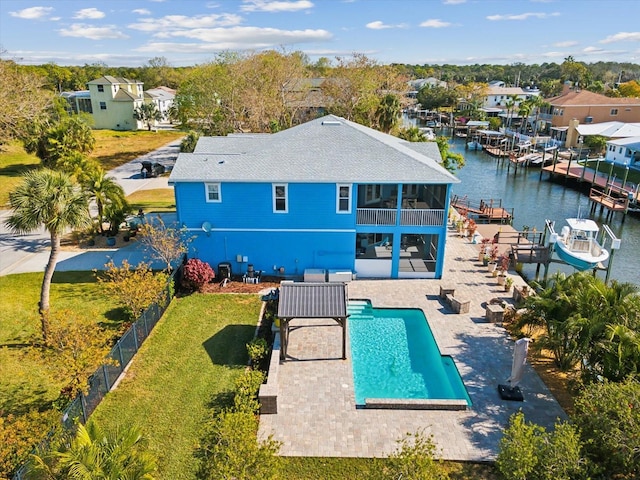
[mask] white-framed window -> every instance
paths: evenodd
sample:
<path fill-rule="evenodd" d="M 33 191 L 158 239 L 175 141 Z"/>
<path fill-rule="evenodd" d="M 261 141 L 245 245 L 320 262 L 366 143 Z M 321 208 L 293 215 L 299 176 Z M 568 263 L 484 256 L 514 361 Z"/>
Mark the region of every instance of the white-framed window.
<path fill-rule="evenodd" d="M 336 201 L 337 213 L 351 213 L 351 198 L 352 186 L 349 184 L 336 184 L 336 190 L 337 196 Z"/>
<path fill-rule="evenodd" d="M 273 184 L 273 209 L 274 213 L 288 213 L 288 184 Z"/>
<path fill-rule="evenodd" d="M 618 114 L 618 109 L 616 108 L 612 108 L 610 112 L 610 115 L 613 116 L 617 116 Z"/>
<path fill-rule="evenodd" d="M 206 197 L 206 202 L 211 203 L 217 203 L 221 202 L 221 189 L 219 183 L 205 183 Z"/>
<path fill-rule="evenodd" d="M 107 108 L 106 102 L 99 102 L 100 108 L 102 110 L 106 110 Z"/>
<path fill-rule="evenodd" d="M 417 197 L 419 189 L 419 185 L 417 184 L 404 184 L 402 188 L 403 197 L 404 196 L 406 196 Z"/>
<path fill-rule="evenodd" d="M 97 85 L 97 88 L 98 92 L 104 92 L 104 85 Z"/>

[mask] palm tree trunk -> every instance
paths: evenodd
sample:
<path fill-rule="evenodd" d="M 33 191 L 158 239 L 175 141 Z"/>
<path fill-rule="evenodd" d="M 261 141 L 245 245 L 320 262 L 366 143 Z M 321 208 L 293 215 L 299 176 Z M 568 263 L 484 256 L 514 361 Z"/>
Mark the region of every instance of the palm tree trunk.
<path fill-rule="evenodd" d="M 49 335 L 49 321 L 50 299 L 50 288 L 52 279 L 55 269 L 60 248 L 60 235 L 56 233 L 50 232 L 51 238 L 51 248 L 49 260 L 45 268 L 40 297 L 39 310 L 41 321 L 42 334 L 44 342 L 47 342 Z"/>

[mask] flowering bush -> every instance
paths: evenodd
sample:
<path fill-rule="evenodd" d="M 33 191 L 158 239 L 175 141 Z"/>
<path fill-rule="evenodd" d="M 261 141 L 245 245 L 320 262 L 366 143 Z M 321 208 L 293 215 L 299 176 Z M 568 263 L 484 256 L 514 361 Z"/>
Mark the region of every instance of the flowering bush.
<path fill-rule="evenodd" d="M 199 291 L 208 283 L 212 281 L 215 277 L 215 273 L 211 266 L 207 263 L 195 258 L 191 258 L 184 264 L 181 284 L 185 289 L 192 291 Z"/>

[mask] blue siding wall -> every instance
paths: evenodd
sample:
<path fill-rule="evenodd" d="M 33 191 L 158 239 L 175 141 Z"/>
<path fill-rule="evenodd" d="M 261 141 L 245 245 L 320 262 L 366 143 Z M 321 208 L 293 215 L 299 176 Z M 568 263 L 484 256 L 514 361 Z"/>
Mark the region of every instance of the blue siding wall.
<path fill-rule="evenodd" d="M 246 273 L 248 264 L 253 265 L 255 271 L 261 270 L 267 275 L 275 275 L 274 266 L 278 269 L 284 267 L 286 278 L 302 276 L 306 268 L 341 269 L 353 270 L 355 255 L 355 232 L 316 231 L 312 232 L 278 231 L 259 231 L 255 232 L 239 231 L 225 231 L 213 230 L 208 236 L 202 231 L 191 232 L 197 236 L 190 245 L 189 256 L 198 258 L 209 263 L 216 271 L 219 262 L 231 262 L 233 274 Z M 238 256 L 247 258 L 247 262 L 238 262 Z"/>
<path fill-rule="evenodd" d="M 207 203 L 205 197 L 205 187 L 203 183 L 181 183 L 174 186 L 180 222 L 190 228 L 198 228 L 206 221 L 210 222 L 214 228 L 221 226 L 228 229 L 281 229 L 286 228 L 305 229 L 328 228 L 336 229 L 355 228 L 355 207 L 350 214 L 336 213 L 336 184 L 288 184 L 288 213 L 273 213 L 272 184 L 230 183 L 222 183 L 220 191 L 222 203 Z"/>

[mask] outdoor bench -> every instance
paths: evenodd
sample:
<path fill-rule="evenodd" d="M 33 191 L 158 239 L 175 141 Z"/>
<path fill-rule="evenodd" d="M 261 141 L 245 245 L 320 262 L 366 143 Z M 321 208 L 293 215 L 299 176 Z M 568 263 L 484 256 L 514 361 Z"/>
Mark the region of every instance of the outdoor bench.
<path fill-rule="evenodd" d="M 445 298 L 447 302 L 455 314 L 459 314 L 468 313 L 469 311 L 470 301 L 461 301 L 457 299 L 451 294 L 447 293 Z"/>

